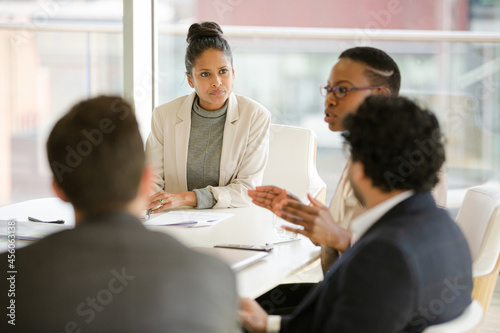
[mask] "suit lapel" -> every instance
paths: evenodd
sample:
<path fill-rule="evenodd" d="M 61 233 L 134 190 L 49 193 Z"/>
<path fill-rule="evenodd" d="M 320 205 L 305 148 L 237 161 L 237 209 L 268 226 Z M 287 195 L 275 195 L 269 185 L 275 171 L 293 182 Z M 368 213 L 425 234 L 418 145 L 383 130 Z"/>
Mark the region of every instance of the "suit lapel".
<path fill-rule="evenodd" d="M 179 187 L 182 191 L 187 191 L 187 161 L 189 141 L 190 134 L 192 105 L 196 94 L 194 91 L 183 103 L 177 112 L 177 119 L 178 121 L 175 126 L 175 139 L 176 161 L 177 175 Z"/>
<path fill-rule="evenodd" d="M 237 155 L 233 150 L 234 148 L 239 146 L 233 144 L 237 138 L 237 128 L 236 123 L 239 118 L 239 111 L 238 104 L 235 94 L 231 93 L 228 100 L 228 108 L 227 112 L 225 125 L 224 129 L 223 140 L 220 164 L 219 186 L 225 186 L 231 179 L 227 179 L 227 175 L 232 175 L 234 168 L 231 170 L 227 170 L 231 168 L 230 162 L 235 162 L 233 157 Z"/>
<path fill-rule="evenodd" d="M 355 245 L 353 247 L 344 252 L 342 256 L 336 261 L 324 277 L 323 281 L 319 282 L 317 286 L 310 292 L 309 292 L 301 303 L 300 307 L 296 310 L 294 314 L 296 314 L 302 311 L 315 303 L 329 283 L 332 278 L 335 274 L 345 262 L 349 261 L 352 254 L 356 252 Z"/>

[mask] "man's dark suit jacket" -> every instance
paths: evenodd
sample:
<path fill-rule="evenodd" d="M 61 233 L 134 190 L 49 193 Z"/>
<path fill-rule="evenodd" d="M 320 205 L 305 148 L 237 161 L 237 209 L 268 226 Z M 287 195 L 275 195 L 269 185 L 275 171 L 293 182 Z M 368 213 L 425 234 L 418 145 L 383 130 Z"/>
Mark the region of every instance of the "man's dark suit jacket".
<path fill-rule="evenodd" d="M 332 267 L 320 284 L 307 295 L 291 316 L 282 317 L 282 332 L 384 332 L 419 332 L 429 325 L 447 321 L 461 314 L 471 301 L 472 282 L 471 259 L 467 243 L 459 228 L 443 209 L 437 208 L 430 193 L 423 193 L 414 195 L 395 206 L 374 224 L 359 240 L 353 247 L 346 251 Z"/>
<path fill-rule="evenodd" d="M 126 214 L 116 214 L 111 216 L 103 216 L 86 220 L 73 229 L 57 233 L 16 251 L 15 310 L 15 327 L 8 324 L 9 317 L 3 315 L 0 326 L 2 332 L 194 332 L 233 332 L 237 324 L 237 298 L 234 274 L 227 265 L 214 258 L 190 250 L 168 235 L 147 230 L 138 219 Z M 5 277 L 0 281 L 2 306 L 5 312 L 8 284 Z M 7 253 L 0 255 L 0 262 L 7 263 Z"/>

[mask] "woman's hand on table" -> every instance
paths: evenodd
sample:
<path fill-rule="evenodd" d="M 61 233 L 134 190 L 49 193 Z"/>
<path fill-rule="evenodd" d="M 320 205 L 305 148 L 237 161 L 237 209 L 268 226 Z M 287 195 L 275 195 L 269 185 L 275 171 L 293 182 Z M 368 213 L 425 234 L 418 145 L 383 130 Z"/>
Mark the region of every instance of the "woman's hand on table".
<path fill-rule="evenodd" d="M 191 191 L 186 192 L 172 193 L 160 191 L 148 197 L 148 205 L 146 208 L 146 210 L 152 209 L 151 213 L 157 213 L 167 209 L 175 208 L 183 206 L 189 206 L 193 207 L 197 206 L 197 201 L 195 192 Z"/>

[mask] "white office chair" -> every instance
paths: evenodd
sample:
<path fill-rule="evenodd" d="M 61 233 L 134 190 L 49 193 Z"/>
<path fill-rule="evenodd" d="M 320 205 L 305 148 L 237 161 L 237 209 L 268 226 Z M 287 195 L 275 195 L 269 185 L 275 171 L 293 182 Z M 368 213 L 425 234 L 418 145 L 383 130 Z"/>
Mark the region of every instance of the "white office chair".
<path fill-rule="evenodd" d="M 443 323 L 435 325 L 430 326 L 423 330 L 422 333 L 465 333 L 474 332 L 479 326 L 481 322 L 483 314 L 483 309 L 479 302 L 474 299 L 472 302 L 464 311 L 460 316 L 450 321 Z"/>
<path fill-rule="evenodd" d="M 500 269 L 500 188 L 489 186 L 479 186 L 468 189 L 456 219 L 457 224 L 460 226 L 466 238 L 471 251 L 473 266 L 474 287 L 472 294 L 472 298 L 479 301 L 486 312 L 491 300 Z"/>
<path fill-rule="evenodd" d="M 311 193 L 313 197 L 324 203 L 326 192 L 326 185 L 319 175 L 316 169 L 316 154 L 317 142 L 315 133 L 311 129 L 282 125 L 272 124 L 270 128 L 269 153 L 269 159 L 265 170 L 262 185 L 274 185 L 283 188 L 297 196 L 305 202 L 308 202 L 307 197 L 307 193 Z"/>

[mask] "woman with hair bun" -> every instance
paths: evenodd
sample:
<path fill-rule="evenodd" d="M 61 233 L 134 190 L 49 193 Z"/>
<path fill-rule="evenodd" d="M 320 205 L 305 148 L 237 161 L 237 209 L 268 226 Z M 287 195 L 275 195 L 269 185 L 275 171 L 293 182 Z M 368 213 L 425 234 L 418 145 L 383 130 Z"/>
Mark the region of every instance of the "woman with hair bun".
<path fill-rule="evenodd" d="M 153 111 L 151 133 L 146 144 L 146 152 L 150 162 L 155 169 L 155 177 L 154 194 L 149 197 L 148 209 L 153 209 L 153 214 L 168 208 L 187 206 L 199 208 L 219 208 L 247 206 L 251 203 L 246 191 L 260 185 L 268 155 L 268 139 L 271 113 L 260 104 L 246 97 L 233 93 L 234 68 L 231 49 L 219 25 L 213 21 L 192 24 L 188 31 L 185 61 L 187 81 L 194 91 L 190 94 L 161 105 Z"/>

